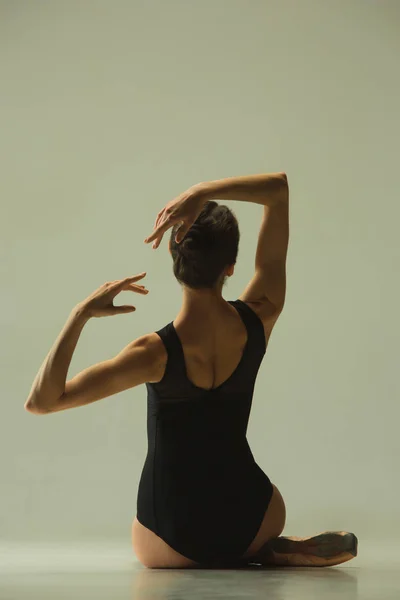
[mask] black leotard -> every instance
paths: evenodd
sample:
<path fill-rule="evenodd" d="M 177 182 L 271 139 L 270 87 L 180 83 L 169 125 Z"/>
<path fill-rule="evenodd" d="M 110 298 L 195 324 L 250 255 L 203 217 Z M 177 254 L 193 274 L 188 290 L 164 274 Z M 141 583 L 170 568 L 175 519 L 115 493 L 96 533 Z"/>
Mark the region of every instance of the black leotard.
<path fill-rule="evenodd" d="M 239 560 L 253 540 L 261 524 L 273 492 L 271 481 L 256 463 L 247 441 L 246 435 L 256 377 L 266 350 L 266 343 L 263 325 L 257 314 L 241 300 L 229 301 L 239 313 L 246 327 L 248 338 L 240 363 L 230 377 L 218 387 L 208 390 L 198 387 L 187 378 L 182 346 L 172 322 L 156 332 L 164 342 L 168 355 L 166 368 L 162 380 L 156 383 L 146 383 L 148 394 L 148 411 L 147 420 L 148 450 L 139 485 L 137 503 L 137 520 L 168 543 L 176 551 L 201 564 L 228 564 Z"/>

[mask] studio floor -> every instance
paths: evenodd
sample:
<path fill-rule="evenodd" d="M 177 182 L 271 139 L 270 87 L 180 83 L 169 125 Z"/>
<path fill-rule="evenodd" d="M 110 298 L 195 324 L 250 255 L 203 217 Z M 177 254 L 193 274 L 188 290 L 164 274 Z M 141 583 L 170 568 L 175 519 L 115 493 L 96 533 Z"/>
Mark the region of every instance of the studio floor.
<path fill-rule="evenodd" d="M 75 543 L 53 544 L 45 543 L 31 544 L 2 541 L 0 545 L 0 600 L 38 599 L 43 600 L 73 599 L 118 600 L 193 600 L 210 598 L 280 600 L 292 599 L 301 600 L 339 598 L 343 600 L 367 599 L 376 600 L 400 600 L 400 561 L 399 544 L 391 543 L 360 545 L 359 557 L 343 566 L 331 568 L 254 568 L 235 570 L 151 570 L 144 568 L 136 560 L 128 543 Z"/>

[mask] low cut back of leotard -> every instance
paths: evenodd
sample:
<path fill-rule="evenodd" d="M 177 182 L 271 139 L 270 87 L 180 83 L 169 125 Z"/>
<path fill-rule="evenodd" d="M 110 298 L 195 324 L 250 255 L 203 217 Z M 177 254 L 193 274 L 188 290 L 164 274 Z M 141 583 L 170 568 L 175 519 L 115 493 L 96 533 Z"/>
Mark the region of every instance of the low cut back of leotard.
<path fill-rule="evenodd" d="M 187 378 L 182 345 L 172 322 L 156 332 L 164 343 L 168 357 L 163 379 L 156 383 L 147 383 L 147 426 L 148 450 L 139 485 L 137 503 L 138 521 L 155 533 L 174 549 L 189 558 L 203 564 L 222 564 L 239 559 L 251 543 L 261 524 L 273 492 L 271 481 L 255 461 L 247 439 L 247 430 L 257 373 L 266 351 L 266 342 L 263 324 L 257 314 L 241 299 L 228 302 L 236 308 L 246 327 L 247 341 L 239 365 L 228 379 L 218 387 L 208 390 L 196 386 Z"/>

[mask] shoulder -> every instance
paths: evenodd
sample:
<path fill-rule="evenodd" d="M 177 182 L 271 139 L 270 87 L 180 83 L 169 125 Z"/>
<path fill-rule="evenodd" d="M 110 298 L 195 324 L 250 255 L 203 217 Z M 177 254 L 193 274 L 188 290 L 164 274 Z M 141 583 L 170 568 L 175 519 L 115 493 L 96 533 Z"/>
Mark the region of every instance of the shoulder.
<path fill-rule="evenodd" d="M 159 335 L 155 332 L 151 332 L 143 335 L 135 340 L 131 343 L 132 348 L 141 348 L 145 355 L 148 366 L 149 378 L 149 382 L 155 382 L 160 380 L 164 371 L 168 357 L 166 348 Z"/>
<path fill-rule="evenodd" d="M 281 311 L 278 311 L 274 305 L 267 300 L 258 302 L 250 302 L 239 299 L 256 314 L 262 323 L 264 331 L 267 342 L 271 334 L 273 328 L 279 316 Z"/>

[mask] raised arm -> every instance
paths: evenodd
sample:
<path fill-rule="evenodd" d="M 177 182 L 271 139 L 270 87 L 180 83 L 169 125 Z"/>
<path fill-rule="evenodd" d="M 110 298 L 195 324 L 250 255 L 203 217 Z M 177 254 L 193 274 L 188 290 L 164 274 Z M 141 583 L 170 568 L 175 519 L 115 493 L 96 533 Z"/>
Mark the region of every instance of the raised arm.
<path fill-rule="evenodd" d="M 289 194 L 288 183 L 286 173 L 275 173 L 237 177 L 202 183 L 203 193 L 209 199 L 236 200 L 255 203 L 263 205 L 263 212 L 255 258 L 255 273 L 242 294 L 239 298 L 253 307 L 268 327 L 275 323 L 284 306 L 286 290 L 286 263 L 289 235 Z"/>
<path fill-rule="evenodd" d="M 289 196 L 287 176 L 284 172 L 234 177 L 199 183 L 190 188 L 171 201 L 158 213 L 153 231 L 145 240 L 145 244 L 154 241 L 153 247 L 158 248 L 165 232 L 177 223 L 182 223 L 176 236 L 177 243 L 181 241 L 200 213 L 205 202 L 212 199 L 236 200 L 260 204 L 264 207 L 255 260 L 255 273 L 239 299 L 251 306 L 263 321 L 266 333 L 270 332 L 284 305 L 286 289 L 286 261 L 289 233 L 288 211 Z"/>

